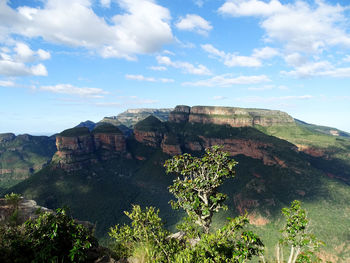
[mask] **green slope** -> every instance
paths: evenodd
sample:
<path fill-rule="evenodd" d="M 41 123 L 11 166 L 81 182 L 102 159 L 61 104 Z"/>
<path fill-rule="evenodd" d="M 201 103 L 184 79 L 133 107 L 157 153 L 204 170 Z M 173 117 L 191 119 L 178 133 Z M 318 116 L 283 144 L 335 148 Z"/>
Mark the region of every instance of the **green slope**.
<path fill-rule="evenodd" d="M 350 247 L 346 244 L 350 243 L 350 215 L 348 205 L 350 201 L 350 187 L 342 182 L 348 175 L 343 171 L 350 171 L 350 166 L 344 161 L 341 168 L 332 164 L 340 159 L 331 159 L 327 160 L 310 156 L 295 150 L 291 143 L 263 133 L 253 128 L 233 128 L 228 126 L 193 124 L 186 125 L 163 123 L 159 128 L 173 134 L 182 145 L 189 140 L 200 140 L 199 135 L 221 138 L 251 139 L 271 145 L 265 149 L 269 155 L 278 156 L 286 161 L 286 167 L 264 165 L 262 161 L 239 155 L 234 158 L 239 162 L 236 178 L 225 182 L 222 190 L 229 195 L 228 205 L 229 210 L 216 216 L 215 221 L 216 226 L 223 223 L 226 217 L 233 217 L 246 209 L 252 214 L 253 220 L 257 225 L 251 227 L 261 234 L 267 246 L 268 256 L 272 258 L 274 245 L 277 241 L 282 222 L 280 210 L 295 199 L 302 200 L 310 215 L 313 229 L 318 237 L 327 243 L 324 253 L 338 256 L 338 262 L 350 257 Z M 169 156 L 156 149 L 145 146 L 130 138 L 127 143 L 130 154 L 147 157 L 145 161 L 130 160 L 118 158 L 98 163 L 83 170 L 69 174 L 52 166 L 48 166 L 28 179 L 9 190 L 23 194 L 28 198 L 37 200 L 39 204 L 51 208 L 67 205 L 71 208 L 74 216 L 81 220 L 88 220 L 96 224 L 96 234 L 101 238 L 105 237 L 109 227 L 117 223 L 125 222 L 123 211 L 130 210 L 131 204 L 152 205 L 160 208 L 160 214 L 167 222 L 167 227 L 174 230 L 174 226 L 183 215 L 172 210 L 167 202 L 173 197 L 166 191 L 173 178 L 165 175 L 162 165 Z M 301 127 L 295 126 L 295 131 L 303 131 Z M 343 179 L 338 181 L 337 176 Z"/>
<path fill-rule="evenodd" d="M 16 136 L 12 134 L 0 134 L 0 190 L 8 188 L 25 179 L 33 173 L 38 171 L 51 160 L 52 157 L 56 150 L 55 141 L 54 137 L 41 136 L 21 135 Z"/>

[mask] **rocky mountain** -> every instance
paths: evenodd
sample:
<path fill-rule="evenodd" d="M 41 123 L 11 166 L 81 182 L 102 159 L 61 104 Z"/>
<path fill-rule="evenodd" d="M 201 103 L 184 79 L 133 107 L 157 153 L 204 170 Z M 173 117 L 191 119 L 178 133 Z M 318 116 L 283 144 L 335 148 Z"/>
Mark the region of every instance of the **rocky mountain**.
<path fill-rule="evenodd" d="M 109 124 L 104 124 L 98 126 L 90 132 L 90 130 L 86 127 L 78 127 L 66 130 L 56 136 L 56 143 L 57 151 L 53 157 L 52 162 L 67 171 L 70 171 L 82 169 L 88 164 L 96 163 L 99 160 L 105 160 L 113 158 L 116 155 L 126 155 L 126 140 L 124 135 L 116 126 Z"/>
<path fill-rule="evenodd" d="M 0 190 L 11 186 L 29 177 L 29 176 L 43 168 L 46 164 L 50 162 L 52 157 L 56 150 L 55 143 L 55 137 L 39 136 L 33 136 L 26 134 L 16 136 L 15 134 L 9 133 L 0 134 Z"/>
<path fill-rule="evenodd" d="M 162 121 L 167 121 L 170 113 L 173 109 L 156 109 L 146 108 L 143 108 L 139 109 L 129 109 L 126 111 L 115 116 L 111 117 L 107 117 L 108 120 L 116 120 L 122 124 L 129 128 L 133 128 L 136 123 L 142 120 L 151 115 L 155 116 L 157 118 Z"/>
<path fill-rule="evenodd" d="M 294 119 L 286 113 L 280 111 L 259 109 L 250 109 L 227 107 L 201 106 L 196 106 L 192 107 L 186 106 L 177 106 L 170 114 L 169 121 L 179 123 L 183 122 L 209 124 L 229 125 L 232 127 L 239 127 L 254 126 L 258 125 L 263 126 L 267 126 L 287 124 L 294 123 Z"/>
<path fill-rule="evenodd" d="M 27 198 L 37 200 L 40 205 L 50 208 L 55 208 L 64 205 L 70 206 L 74 216 L 81 220 L 87 220 L 96 224 L 96 233 L 100 238 L 104 238 L 110 226 L 126 221 L 123 211 L 130 210 L 131 204 L 160 207 L 161 215 L 167 222 L 167 228 L 173 228 L 183 215 L 171 209 L 168 202 L 172 197 L 167 189 L 173 178 L 165 175 L 163 165 L 165 160 L 176 154 L 187 153 L 200 156 L 206 147 L 219 144 L 239 162 L 236 178 L 225 183 L 222 190 L 229 196 L 229 211 L 219 214 L 215 219 L 215 224 L 222 224 L 226 217 L 232 217 L 247 210 L 254 229 L 261 234 L 267 247 L 267 253 L 273 254 L 282 222 L 280 210 L 296 199 L 302 200 L 311 217 L 313 230 L 328 245 L 322 252 L 322 258 L 337 262 L 341 262 L 350 257 L 350 251 L 348 230 L 350 226 L 350 214 L 346 213 L 350 197 L 350 141 L 347 137 L 330 135 L 315 131 L 296 122 L 288 114 L 277 111 L 220 107 L 178 106 L 169 115 L 169 121 L 162 121 L 157 117 L 149 116 L 135 124 L 131 134 L 127 136 L 114 126 L 106 124 L 97 126 L 91 131 L 87 128 L 79 128 L 69 129 L 56 136 L 57 151 L 51 163 L 43 169 L 23 182 L 8 190 L 23 194 Z"/>

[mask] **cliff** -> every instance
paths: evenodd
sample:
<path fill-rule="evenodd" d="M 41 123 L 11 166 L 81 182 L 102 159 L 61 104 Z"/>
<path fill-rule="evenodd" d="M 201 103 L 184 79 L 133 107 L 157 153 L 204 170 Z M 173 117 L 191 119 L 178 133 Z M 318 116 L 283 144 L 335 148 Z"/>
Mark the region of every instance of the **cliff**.
<path fill-rule="evenodd" d="M 210 124 L 229 125 L 232 127 L 238 127 L 255 126 L 257 125 L 264 126 L 291 124 L 295 123 L 293 118 L 286 113 L 274 110 L 256 109 L 249 109 L 233 107 L 196 106 L 191 107 L 182 105 L 177 107 L 169 114 L 169 122 L 182 123 L 195 123 Z"/>
<path fill-rule="evenodd" d="M 85 165 L 96 162 L 100 159 L 105 160 L 113 158 L 117 155 L 126 155 L 126 141 L 122 132 L 115 126 L 108 124 L 104 124 L 97 127 L 91 133 L 87 127 L 79 127 L 66 130 L 56 136 L 56 142 L 57 150 L 52 161 L 65 170 L 69 171 L 82 169 Z"/>
<path fill-rule="evenodd" d="M 225 151 L 232 156 L 243 155 L 256 159 L 262 160 L 265 165 L 277 165 L 282 167 L 286 167 L 286 159 L 283 157 L 279 157 L 274 152 L 275 144 L 279 142 L 281 151 L 291 151 L 296 152 L 297 148 L 293 145 L 273 137 L 267 135 L 251 127 L 232 127 L 228 125 L 221 125 L 209 123 L 205 123 L 187 122 L 187 124 L 170 122 L 162 122 L 153 116 L 150 116 L 135 125 L 134 134 L 135 140 L 144 145 L 156 149 L 160 149 L 165 153 L 169 155 L 178 155 L 184 152 L 198 152 L 202 151 L 206 148 L 215 145 L 223 145 Z M 172 120 L 180 120 L 183 115 L 177 114 L 172 114 Z M 147 154 L 142 159 L 148 159 Z M 184 106 L 182 110 L 188 110 Z"/>

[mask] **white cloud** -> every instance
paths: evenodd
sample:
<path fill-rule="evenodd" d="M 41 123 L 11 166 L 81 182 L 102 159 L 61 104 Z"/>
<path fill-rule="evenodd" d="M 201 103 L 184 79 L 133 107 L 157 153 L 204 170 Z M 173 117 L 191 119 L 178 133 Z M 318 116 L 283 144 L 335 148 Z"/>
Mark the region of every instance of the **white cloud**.
<path fill-rule="evenodd" d="M 8 81 L 0 80 L 0 87 L 11 87 L 15 86 L 15 83 L 12 81 Z"/>
<path fill-rule="evenodd" d="M 237 17 L 242 16 L 267 16 L 272 15 L 276 13 L 285 11 L 286 8 L 277 0 L 272 0 L 268 3 L 258 0 L 249 0 L 247 1 L 241 0 L 237 1 L 227 1 L 220 7 L 218 11 L 223 14 Z"/>
<path fill-rule="evenodd" d="M 100 0 L 101 7 L 102 6 L 105 8 L 109 8 L 111 4 L 111 0 Z"/>
<path fill-rule="evenodd" d="M 149 67 L 151 70 L 158 71 L 163 71 L 167 70 L 167 68 L 163 66 L 153 66 Z"/>
<path fill-rule="evenodd" d="M 257 87 L 249 87 L 248 90 L 255 91 L 263 91 L 276 89 L 283 90 L 288 90 L 288 87 L 287 87 L 283 85 L 276 86 L 274 85 L 263 85 L 265 86 Z"/>
<path fill-rule="evenodd" d="M 210 44 L 206 44 L 201 46 L 203 50 L 204 50 L 212 56 L 219 59 L 221 61 L 228 67 L 234 67 L 238 66 L 243 67 L 258 67 L 262 66 L 262 59 L 268 59 L 278 55 L 280 53 L 274 49 L 269 47 L 265 47 L 260 49 L 253 49 L 253 56 L 241 56 L 234 53 L 226 53 L 217 49 Z"/>
<path fill-rule="evenodd" d="M 26 76 L 30 75 L 39 76 L 47 76 L 47 71 L 44 65 L 40 64 L 33 66 L 29 67 L 24 64 L 24 63 L 12 61 L 4 60 L 0 60 L 0 75 L 9 76 Z"/>
<path fill-rule="evenodd" d="M 228 98 L 224 96 L 223 96 L 215 96 L 214 95 L 213 100 L 224 100 Z"/>
<path fill-rule="evenodd" d="M 9 76 L 26 76 L 30 75 L 39 76 L 46 76 L 48 75 L 46 67 L 42 64 L 33 64 L 33 62 L 50 58 L 50 53 L 41 49 L 37 51 L 33 51 L 27 44 L 20 42 L 16 42 L 13 47 L 2 47 L 0 54 L 0 75 Z"/>
<path fill-rule="evenodd" d="M 99 98 L 104 97 L 102 96 L 109 93 L 103 90 L 104 89 L 96 88 L 90 88 L 82 87 L 84 88 L 74 86 L 70 84 L 56 84 L 58 85 L 50 86 L 41 86 L 39 89 L 42 91 L 47 91 L 49 92 L 61 94 L 76 95 L 83 97 Z"/>
<path fill-rule="evenodd" d="M 276 49 L 269 47 L 263 47 L 265 48 L 258 49 L 254 49 L 253 52 L 252 56 L 259 59 L 269 59 L 271 58 L 279 55 L 279 53 Z"/>
<path fill-rule="evenodd" d="M 207 35 L 209 31 L 213 28 L 209 22 L 203 18 L 198 15 L 194 14 L 188 14 L 184 17 L 180 18 L 180 19 L 175 25 L 178 29 L 188 31 L 192 31 L 198 33 L 198 34 Z"/>
<path fill-rule="evenodd" d="M 204 0 L 194 0 L 195 5 L 199 6 L 197 7 L 202 7 L 204 3 Z"/>
<path fill-rule="evenodd" d="M 244 76 L 234 77 L 230 74 L 223 74 L 225 75 L 221 75 L 215 76 L 209 79 L 197 81 L 195 82 L 186 82 L 182 83 L 182 85 L 187 86 L 193 86 L 212 87 L 230 87 L 236 85 L 254 84 L 272 81 L 265 75 L 249 76 Z"/>
<path fill-rule="evenodd" d="M 129 74 L 125 75 L 126 78 L 132 80 L 142 81 L 149 82 L 155 82 L 170 83 L 175 81 L 173 79 L 165 78 L 159 78 L 159 79 L 152 77 L 146 77 L 142 75 L 136 75 Z"/>
<path fill-rule="evenodd" d="M 299 65 L 298 65 L 293 69 L 295 70 L 287 71 L 281 71 L 282 74 L 287 75 L 288 75 L 300 78 L 308 78 L 310 77 L 321 76 L 339 78 L 349 78 L 350 76 L 350 67 L 336 67 L 329 62 L 328 61 L 324 61 L 310 62 L 308 61 L 304 63 Z"/>
<path fill-rule="evenodd" d="M 97 52 L 104 57 L 120 57 L 130 59 L 135 59 L 135 54 L 152 53 L 159 50 L 163 45 L 172 41 L 173 37 L 169 23 L 171 18 L 169 10 L 157 4 L 152 0 L 117 0 L 123 13 L 115 15 L 108 23 L 94 12 L 92 8 L 92 1 L 88 0 L 46 0 L 42 8 L 36 8 L 23 6 L 13 9 L 8 6 L 6 1 L 1 1 L 0 8 L 0 32 L 7 32 L 7 35 L 12 34 L 16 34 L 31 38 L 42 37 L 43 39 L 52 43 L 76 47 L 83 47 Z M 99 3 L 107 5 L 109 1 L 102 1 Z"/>
<path fill-rule="evenodd" d="M 343 59 L 344 62 L 350 62 L 350 55 L 346 55 Z"/>
<path fill-rule="evenodd" d="M 128 74 L 124 76 L 127 77 L 125 78 L 132 80 L 144 81 L 149 82 L 154 82 L 156 81 L 155 78 L 151 77 L 145 77 L 142 75 L 132 75 Z"/>
<path fill-rule="evenodd" d="M 262 18 L 261 26 L 266 32 L 266 41 L 276 41 L 282 43 L 289 52 L 304 52 L 309 53 L 322 52 L 330 47 L 338 45 L 350 47 L 350 36 L 347 32 L 347 20 L 344 14 L 346 8 L 339 5 L 332 5 L 320 0 L 315 1 L 315 5 L 311 6 L 307 2 L 301 1 L 297 1 L 292 4 L 282 4 L 277 0 L 272 0 L 268 2 L 257 0 L 241 0 L 237 1 L 226 1 L 219 9 L 220 13 L 236 17 L 245 16 L 256 16 Z"/>
<path fill-rule="evenodd" d="M 169 57 L 165 56 L 157 56 L 157 62 L 162 65 L 170 66 L 172 67 L 181 69 L 186 73 L 197 75 L 211 75 L 211 73 L 209 69 L 203 65 L 202 64 L 196 65 L 196 66 L 188 62 L 178 61 L 172 61 Z"/>

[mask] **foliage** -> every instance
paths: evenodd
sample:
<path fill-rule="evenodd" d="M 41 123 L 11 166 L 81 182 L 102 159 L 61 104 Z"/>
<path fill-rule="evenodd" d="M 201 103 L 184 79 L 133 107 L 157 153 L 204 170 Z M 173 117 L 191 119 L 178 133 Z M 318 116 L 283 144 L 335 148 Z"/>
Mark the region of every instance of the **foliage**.
<path fill-rule="evenodd" d="M 202 227 L 205 233 L 209 233 L 213 215 L 221 209 L 228 209 L 223 203 L 227 197 L 225 194 L 218 192 L 218 188 L 222 185 L 224 179 L 234 177 L 235 173 L 233 169 L 237 163 L 229 158 L 227 153 L 223 152 L 222 147 L 216 146 L 206 149 L 205 154 L 202 158 L 193 157 L 189 154 L 174 156 L 172 159 L 165 161 L 166 173 L 178 173 L 178 177 L 173 181 L 173 185 L 169 186 L 169 191 L 175 195 L 178 201 L 171 201 L 172 207 L 176 209 L 183 208 L 191 219 L 196 223 Z"/>
<path fill-rule="evenodd" d="M 115 240 L 114 250 L 120 258 L 126 258 L 140 253 L 139 248 L 144 247 L 144 255 L 146 262 L 171 262 L 171 256 L 177 252 L 178 244 L 177 240 L 168 238 L 170 233 L 164 229 L 162 221 L 158 216 L 159 210 L 157 210 L 153 207 L 147 207 L 143 211 L 139 205 L 134 205 L 131 212 L 124 212 L 132 221 L 131 226 L 127 225 L 121 226 L 117 225 L 113 228 L 111 228 L 109 234 L 111 238 Z"/>
<path fill-rule="evenodd" d="M 290 246 L 290 252 L 289 256 L 288 263 L 301 262 L 315 262 L 320 260 L 317 257 L 314 252 L 318 251 L 321 245 L 325 245 L 321 241 L 317 240 L 315 236 L 309 232 L 308 228 L 309 226 L 309 221 L 307 217 L 306 210 L 301 208 L 301 202 L 295 199 L 291 204 L 290 208 L 283 208 L 282 212 L 286 219 L 286 224 L 282 230 L 281 230 L 283 237 L 280 241 L 280 244 L 283 245 Z M 278 254 L 278 262 L 280 262 L 280 257 Z"/>
<path fill-rule="evenodd" d="M 84 262 L 87 257 L 87 251 L 96 242 L 85 227 L 75 222 L 67 213 L 65 209 L 57 209 L 55 214 L 47 212 L 41 213 L 37 219 L 30 219 L 24 224 L 17 226 L 1 226 L 0 231 L 0 256 L 1 262 L 7 263 L 8 262 Z"/>
<path fill-rule="evenodd" d="M 6 202 L 11 206 L 11 215 L 9 219 L 9 223 L 12 224 L 17 224 L 18 218 L 18 211 L 19 203 L 21 199 L 22 198 L 20 194 L 18 194 L 11 192 L 10 194 L 6 194 L 5 197 Z"/>
<path fill-rule="evenodd" d="M 175 256 L 175 262 L 192 263 L 199 263 L 204 262 L 208 263 L 233 262 L 245 262 L 252 259 L 255 256 L 263 256 L 264 245 L 263 244 L 259 237 L 250 231 L 241 231 L 248 222 L 249 222 L 246 215 L 244 216 L 240 216 L 230 220 L 230 222 L 220 229 L 213 233 L 203 234 L 194 246 L 189 245 Z"/>

